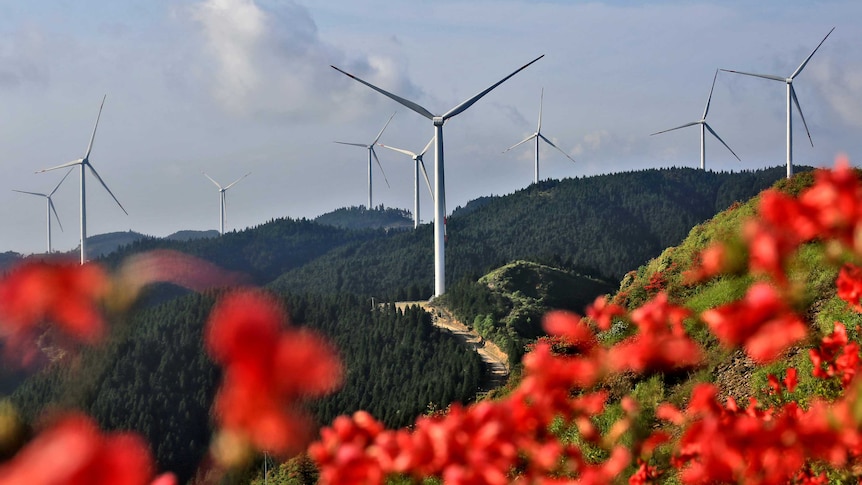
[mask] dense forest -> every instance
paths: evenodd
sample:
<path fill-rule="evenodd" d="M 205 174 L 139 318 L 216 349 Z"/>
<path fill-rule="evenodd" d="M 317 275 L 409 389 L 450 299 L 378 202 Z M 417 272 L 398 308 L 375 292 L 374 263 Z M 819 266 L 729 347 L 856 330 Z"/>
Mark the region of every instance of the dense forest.
<path fill-rule="evenodd" d="M 215 295 L 192 294 L 135 314 L 119 325 L 110 343 L 83 353 L 72 361 L 65 358 L 23 384 L 11 398 L 27 420 L 31 422 L 52 406 L 82 410 L 95 417 L 105 429 L 132 429 L 149 439 L 161 469 L 177 472 L 183 482 L 190 478 L 210 442 L 210 406 L 220 374 L 202 347 L 202 329 Z M 391 305 L 372 306 L 370 301 L 349 296 L 309 297 L 282 295 L 293 321 L 324 333 L 340 351 L 346 371 L 344 386 L 336 393 L 310 405 L 319 423 L 329 423 L 335 416 L 364 408 L 390 426 L 403 426 L 427 410 L 441 408 L 454 401 L 467 402 L 473 399 L 484 375 L 479 357 L 448 334 L 433 329 L 429 314 L 414 306 L 402 312 Z"/>

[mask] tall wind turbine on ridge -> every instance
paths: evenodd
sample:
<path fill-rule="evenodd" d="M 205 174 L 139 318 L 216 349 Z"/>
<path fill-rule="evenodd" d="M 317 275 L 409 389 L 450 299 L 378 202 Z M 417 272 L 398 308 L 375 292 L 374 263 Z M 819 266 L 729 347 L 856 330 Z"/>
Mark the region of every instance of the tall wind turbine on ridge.
<path fill-rule="evenodd" d="M 333 143 L 362 147 L 368 149 L 368 176 L 368 204 L 367 208 L 371 211 L 372 207 L 372 154 L 376 161 L 387 185 L 389 187 L 388 181 L 375 151 L 374 150 L 375 145 L 396 113 L 393 113 L 373 141 L 369 144 L 352 143 L 336 141 Z"/>
<path fill-rule="evenodd" d="M 535 168 L 534 183 L 538 183 L 539 179 L 539 160 L 540 140 L 544 141 L 554 148 L 561 152 L 565 156 L 573 162 L 575 162 L 575 160 L 558 147 L 541 133 L 542 112 L 543 98 L 543 87 L 540 96 L 540 104 L 538 124 L 536 132 L 532 134 L 523 140 L 503 151 L 504 153 L 528 141 L 535 138 Z"/>
<path fill-rule="evenodd" d="M 86 228 L 86 200 L 85 179 L 86 169 L 88 168 L 104 188 L 111 196 L 127 216 L 128 213 L 104 182 L 89 160 L 101 113 L 106 98 L 106 94 L 102 100 L 90 140 L 83 158 L 60 165 L 35 172 L 40 173 L 53 170 L 78 165 L 80 168 L 80 258 L 81 264 L 85 263 L 87 259 L 86 254 L 86 241 L 87 237 Z"/>
<path fill-rule="evenodd" d="M 430 147 L 435 138 L 431 138 L 422 151 L 418 154 L 404 149 L 397 148 L 380 143 L 380 146 L 406 155 L 411 156 L 414 162 L 414 176 L 415 180 L 414 187 L 414 230 L 418 227 L 420 219 L 419 210 L 420 210 L 419 201 L 419 172 L 420 166 L 433 201 L 434 195 L 426 169 L 424 164 L 423 157 Z"/>
<path fill-rule="evenodd" d="M 74 169 L 70 168 L 69 170 L 51 192 L 47 194 L 17 190 L 12 189 L 15 192 L 44 197 L 46 200 L 47 232 L 47 254 L 52 254 L 52 241 L 51 212 L 53 211 L 56 220 L 61 230 L 63 230 L 61 222 L 53 203 L 52 197 L 68 176 Z"/>
<path fill-rule="evenodd" d="M 758 74 L 725 69 L 723 71 L 778 81 L 786 83 L 786 149 L 787 179 L 793 175 L 792 160 L 792 103 L 795 104 L 801 118 L 812 147 L 813 147 L 813 142 L 795 92 L 792 84 L 794 79 L 799 75 L 816 52 L 835 29 L 835 26 L 826 35 L 820 43 L 789 77 L 786 78 L 774 75 Z"/>
<path fill-rule="evenodd" d="M 498 86 L 519 72 L 543 57 L 541 55 L 518 69 L 496 83 L 463 102 L 441 115 L 435 115 L 425 108 L 414 102 L 398 96 L 373 85 L 334 66 L 331 67 L 357 81 L 407 107 L 432 121 L 435 131 L 435 184 L 434 199 L 435 207 L 434 230 L 435 266 L 435 296 L 441 296 L 445 291 L 445 197 L 443 141 L 443 125 L 449 119 L 461 113 Z"/>
<path fill-rule="evenodd" d="M 224 235 L 226 195 L 226 191 L 240 181 L 248 176 L 251 172 L 247 173 L 233 182 L 224 187 L 223 187 L 217 182 L 204 172 L 201 173 L 218 187 L 219 191 L 220 223 L 220 227 L 219 231 L 220 235 Z"/>
<path fill-rule="evenodd" d="M 700 168 L 705 171 L 705 131 L 707 130 L 719 141 L 741 162 L 740 158 L 733 151 L 709 125 L 706 120 L 710 105 L 711 97 L 712 96 L 718 72 L 718 70 L 716 70 L 704 112 L 700 120 L 692 122 L 679 126 L 654 133 L 651 134 L 651 136 L 691 126 L 700 125 Z"/>

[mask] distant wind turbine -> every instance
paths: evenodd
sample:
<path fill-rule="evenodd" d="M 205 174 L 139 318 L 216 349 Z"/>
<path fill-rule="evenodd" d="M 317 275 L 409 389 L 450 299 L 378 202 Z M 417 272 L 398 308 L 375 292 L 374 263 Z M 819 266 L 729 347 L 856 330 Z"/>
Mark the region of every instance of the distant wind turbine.
<path fill-rule="evenodd" d="M 524 65 L 501 80 L 458 105 L 441 115 L 435 115 L 425 108 L 416 103 L 388 92 L 334 66 L 331 67 L 357 81 L 407 107 L 432 121 L 435 131 L 435 183 L 434 200 L 435 204 L 434 233 L 435 263 L 435 296 L 441 296 L 445 291 L 445 197 L 443 139 L 443 126 L 446 121 L 464 111 L 495 88 L 519 72 L 543 57 L 542 55 Z"/>
<path fill-rule="evenodd" d="M 204 172 L 201 173 L 219 188 L 219 200 L 220 214 L 219 218 L 220 222 L 220 235 L 224 235 L 225 229 L 226 195 L 226 191 L 240 181 L 248 176 L 251 172 L 247 173 L 233 182 L 224 187 L 223 187 L 212 178 Z"/>
<path fill-rule="evenodd" d="M 380 146 L 412 157 L 414 164 L 414 176 L 415 180 L 414 187 L 414 229 L 418 227 L 420 219 L 419 192 L 419 172 L 420 166 L 433 201 L 434 195 L 433 190 L 430 183 L 424 163 L 423 157 L 430 147 L 435 138 L 431 138 L 422 151 L 417 154 L 413 152 L 379 143 Z"/>
<path fill-rule="evenodd" d="M 801 118 L 812 147 L 813 143 L 809 130 L 792 84 L 794 79 L 799 75 L 816 52 L 835 29 L 834 26 L 829 32 L 812 52 L 799 66 L 790 76 L 786 78 L 774 75 L 758 74 L 725 69 L 723 71 L 768 79 L 786 83 L 786 151 L 787 179 L 793 175 L 792 160 L 792 103 L 795 104 Z"/>
<path fill-rule="evenodd" d="M 101 113 L 106 98 L 106 94 L 102 100 L 90 140 L 83 158 L 60 165 L 35 172 L 40 173 L 48 171 L 78 165 L 80 168 L 80 260 L 83 265 L 86 261 L 86 241 L 87 237 L 86 228 L 86 200 L 85 179 L 86 169 L 88 168 L 104 188 L 111 196 L 127 216 L 128 213 L 104 182 L 89 160 Z"/>
<path fill-rule="evenodd" d="M 651 136 L 691 126 L 700 125 L 700 168 L 705 171 L 705 132 L 707 130 L 719 141 L 741 162 L 740 158 L 733 151 L 709 125 L 706 120 L 718 72 L 718 70 L 716 70 L 704 112 L 700 120 L 684 124 L 676 127 L 650 134 Z"/>
<path fill-rule="evenodd" d="M 70 168 L 69 170 L 51 192 L 47 194 L 17 190 L 12 189 L 15 192 L 44 197 L 46 200 L 47 234 L 47 254 L 51 254 L 53 252 L 52 247 L 52 236 L 51 213 L 53 212 L 58 225 L 62 232 L 63 228 L 53 202 L 52 197 L 68 176 L 74 169 Z"/>
<path fill-rule="evenodd" d="M 558 147 L 541 133 L 542 114 L 543 94 L 543 88 L 540 95 L 540 105 L 537 131 L 521 141 L 503 151 L 504 153 L 528 141 L 535 139 L 535 168 L 534 183 L 538 183 L 539 179 L 539 162 L 540 140 L 544 141 L 552 147 L 556 149 L 573 162 L 575 162 L 575 160 Z"/>
<path fill-rule="evenodd" d="M 382 173 L 387 186 L 389 186 L 388 181 L 375 151 L 374 148 L 378 141 L 396 113 L 392 114 L 389 119 L 373 141 L 369 144 L 352 143 L 337 141 L 333 143 L 362 147 L 368 149 L 368 204 L 367 208 L 372 210 L 372 154 Z"/>

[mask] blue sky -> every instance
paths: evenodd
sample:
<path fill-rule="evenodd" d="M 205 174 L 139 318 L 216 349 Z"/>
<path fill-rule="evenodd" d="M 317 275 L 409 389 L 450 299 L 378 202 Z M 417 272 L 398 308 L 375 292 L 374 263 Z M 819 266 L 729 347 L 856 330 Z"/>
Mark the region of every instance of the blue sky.
<path fill-rule="evenodd" d="M 656 167 L 699 165 L 699 133 L 695 127 L 651 137 L 650 133 L 700 119 L 716 67 L 789 76 L 833 26 L 837 28 L 794 83 L 815 144 L 811 148 L 796 114 L 794 161 L 829 166 L 839 152 L 856 159 L 862 150 L 862 32 L 858 28 L 862 5 L 855 1 L 797 2 L 580 2 L 511 0 L 386 2 L 378 0 L 338 1 L 217 0 L 59 1 L 0 2 L 0 145 L 5 155 L 6 174 L 0 182 L 0 251 L 38 252 L 44 249 L 44 204 L 37 199 L 11 190 L 49 191 L 63 174 L 32 172 L 83 156 L 102 95 L 108 96 L 90 160 L 130 214 L 125 216 L 93 178 L 88 178 L 88 233 L 131 230 L 159 236 L 183 229 L 214 229 L 218 223 L 218 193 L 201 171 L 226 184 L 251 170 L 252 174 L 228 192 L 227 229 L 256 225 L 278 217 L 312 217 L 339 207 L 366 204 L 366 152 L 333 141 L 370 142 L 391 113 L 398 112 L 380 141 L 412 150 L 422 149 L 431 134 L 430 122 L 329 68 L 334 64 L 435 111 L 446 111 L 538 55 L 546 56 L 445 125 L 447 204 L 452 209 L 482 195 L 511 193 L 532 183 L 532 149 L 529 143 L 502 155 L 501 151 L 535 131 L 540 89 L 546 89 L 542 131 L 578 163 L 550 150 L 542 150 L 542 178 L 564 178 Z M 784 87 L 776 82 L 720 72 L 707 121 L 742 159 L 740 163 L 715 140 L 707 139 L 707 167 L 720 171 L 775 166 L 784 162 Z M 412 208 L 412 167 L 409 159 L 383 149 L 378 153 L 392 188 L 387 188 L 375 166 L 374 204 Z M 55 248 L 70 249 L 78 244 L 78 176 L 71 175 L 54 198 L 65 232 L 54 231 Z M 430 196 L 422 192 L 423 219 L 429 219 Z"/>

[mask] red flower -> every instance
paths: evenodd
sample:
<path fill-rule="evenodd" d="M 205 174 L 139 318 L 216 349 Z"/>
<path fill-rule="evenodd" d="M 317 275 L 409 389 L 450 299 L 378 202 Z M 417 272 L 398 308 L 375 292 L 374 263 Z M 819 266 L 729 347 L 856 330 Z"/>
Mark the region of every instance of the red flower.
<path fill-rule="evenodd" d="M 687 336 L 683 327 L 683 320 L 691 314 L 689 310 L 669 303 L 667 293 L 661 293 L 631 313 L 631 320 L 640 329 L 638 334 L 614 346 L 609 352 L 609 360 L 613 369 L 620 371 L 631 370 L 635 372 L 659 371 L 689 367 L 699 364 L 703 358 L 703 354 L 699 346 Z"/>
<path fill-rule="evenodd" d="M 728 251 L 724 244 L 716 242 L 699 253 L 693 267 L 683 273 L 683 277 L 686 283 L 690 284 L 705 281 L 721 273 L 727 269 L 728 263 Z"/>
<path fill-rule="evenodd" d="M 543 318 L 543 327 L 548 334 L 555 335 L 562 337 L 567 344 L 581 351 L 587 351 L 594 347 L 597 343 L 596 337 L 591 329 L 585 324 L 580 316 L 571 312 L 561 311 L 550 311 Z"/>
<path fill-rule="evenodd" d="M 857 373 L 860 364 L 859 345 L 854 342 L 850 342 L 847 336 L 845 326 L 839 322 L 835 322 L 834 329 L 832 333 L 821 340 L 821 345 L 808 351 L 814 368 L 812 372 L 813 376 L 826 379 L 836 376 L 840 376 L 842 384 L 845 388 Z"/>
<path fill-rule="evenodd" d="M 335 389 L 341 383 L 341 363 L 333 350 L 323 339 L 308 331 L 282 328 L 287 324 L 281 307 L 273 298 L 259 291 L 238 290 L 221 299 L 213 309 L 205 333 L 207 349 L 216 361 L 224 366 L 223 382 L 217 394 L 214 405 L 218 422 L 225 431 L 241 436 L 259 448 L 282 454 L 300 450 L 311 436 L 310 420 L 298 405 L 302 398 L 320 396 Z"/>
<path fill-rule="evenodd" d="M 596 298 L 594 302 L 586 308 L 586 312 L 587 316 L 597 323 L 598 328 L 605 331 L 610 329 L 613 317 L 622 317 L 626 315 L 624 308 L 619 305 L 611 303 L 607 297 L 603 295 Z"/>
<path fill-rule="evenodd" d="M 862 298 L 862 268 L 849 263 L 842 266 L 836 281 L 837 293 L 840 298 L 845 301 L 854 309 L 858 312 L 862 312 L 862 304 L 859 303 Z"/>
<path fill-rule="evenodd" d="M 109 288 L 108 277 L 100 266 L 91 263 L 87 264 L 28 261 L 13 269 L 0 280 L 0 332 L 14 342 L 6 347 L 12 348 L 28 360 L 36 354 L 32 344 L 37 328 L 44 323 L 52 324 L 64 334 L 82 342 L 92 343 L 98 340 L 104 332 L 105 323 L 99 307 Z"/>
<path fill-rule="evenodd" d="M 12 459 L 0 468 L 0 485 L 22 484 L 111 485 L 144 485 L 149 483 L 153 475 L 153 461 L 144 440 L 136 435 L 125 433 L 102 434 L 92 420 L 82 415 L 71 415 L 63 418 L 50 428 L 39 435 Z M 176 478 L 168 474 L 157 478 L 155 483 L 162 485 L 176 484 Z"/>
<path fill-rule="evenodd" d="M 716 336 L 725 346 L 732 347 L 742 345 L 749 356 L 757 362 L 766 363 L 775 359 L 784 349 L 805 337 L 807 333 L 806 326 L 799 317 L 792 312 L 773 287 L 765 283 L 756 283 L 750 287 L 744 299 L 703 312 L 701 316 Z"/>

